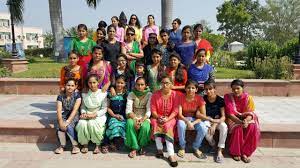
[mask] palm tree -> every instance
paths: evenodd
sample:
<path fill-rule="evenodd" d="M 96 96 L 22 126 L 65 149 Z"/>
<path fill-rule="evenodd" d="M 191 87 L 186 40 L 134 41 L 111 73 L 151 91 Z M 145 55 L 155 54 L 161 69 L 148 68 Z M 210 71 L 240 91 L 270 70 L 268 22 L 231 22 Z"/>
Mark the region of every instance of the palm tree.
<path fill-rule="evenodd" d="M 58 61 L 61 62 L 65 61 L 64 60 L 64 48 L 63 43 L 64 33 L 62 15 L 61 0 L 48 0 L 49 4 L 49 8 L 51 25 L 52 30 L 54 38 L 54 51 Z M 89 7 L 96 8 L 99 1 L 100 2 L 102 0 L 86 0 L 86 2 Z"/>
<path fill-rule="evenodd" d="M 173 4 L 173 0 L 161 0 L 161 10 L 162 24 L 162 28 L 168 28 L 171 24 L 172 20 Z"/>
<path fill-rule="evenodd" d="M 17 58 L 17 52 L 16 48 L 15 37 L 14 24 L 17 23 L 15 24 L 23 23 L 23 18 L 24 4 L 24 0 L 7 0 L 7 5 L 8 5 L 11 18 L 11 22 L 12 36 L 12 56 L 13 58 Z"/>

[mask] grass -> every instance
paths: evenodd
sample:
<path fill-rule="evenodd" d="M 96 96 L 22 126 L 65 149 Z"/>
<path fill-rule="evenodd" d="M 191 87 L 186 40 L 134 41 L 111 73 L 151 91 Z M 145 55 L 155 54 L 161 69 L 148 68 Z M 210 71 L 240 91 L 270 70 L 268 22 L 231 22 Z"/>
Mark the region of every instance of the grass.
<path fill-rule="evenodd" d="M 52 60 L 53 59 L 47 58 L 38 58 L 34 57 L 36 58 L 28 58 L 30 63 L 29 62 L 28 69 L 28 70 L 24 72 L 18 73 L 13 74 L 11 77 L 18 78 L 58 78 L 60 75 L 60 69 L 65 65 L 67 64 L 63 63 L 57 63 Z"/>
<path fill-rule="evenodd" d="M 236 78 L 241 79 L 255 79 L 255 73 L 253 71 L 247 70 L 243 70 L 233 69 L 217 67 L 216 70 L 217 70 L 216 75 L 215 73 L 217 79 L 238 79 Z"/>
<path fill-rule="evenodd" d="M 28 58 L 31 63 L 28 66 L 29 70 L 24 72 L 14 74 L 10 77 L 21 78 L 58 78 L 60 74 L 60 69 L 65 65 L 67 64 L 63 63 L 57 63 L 52 60 L 53 59 L 47 58 L 40 58 L 34 57 L 36 58 Z M 245 70 L 241 70 L 217 67 L 216 78 L 219 79 L 232 79 L 236 78 L 245 79 L 254 79 L 255 75 L 253 71 Z"/>

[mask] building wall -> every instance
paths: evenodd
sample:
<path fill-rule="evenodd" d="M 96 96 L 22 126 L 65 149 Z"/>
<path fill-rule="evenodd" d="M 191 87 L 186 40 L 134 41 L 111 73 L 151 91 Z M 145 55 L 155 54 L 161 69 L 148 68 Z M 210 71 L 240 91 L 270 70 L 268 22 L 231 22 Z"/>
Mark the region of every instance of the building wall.
<path fill-rule="evenodd" d="M 44 48 L 43 39 L 42 33 L 43 34 L 42 28 L 36 27 L 25 27 L 22 25 L 15 25 L 15 35 L 16 43 L 21 43 L 24 49 L 33 48 Z M 0 13 L 0 46 L 4 46 L 8 43 L 12 43 L 11 24 L 10 18 L 10 14 L 6 13 Z"/>

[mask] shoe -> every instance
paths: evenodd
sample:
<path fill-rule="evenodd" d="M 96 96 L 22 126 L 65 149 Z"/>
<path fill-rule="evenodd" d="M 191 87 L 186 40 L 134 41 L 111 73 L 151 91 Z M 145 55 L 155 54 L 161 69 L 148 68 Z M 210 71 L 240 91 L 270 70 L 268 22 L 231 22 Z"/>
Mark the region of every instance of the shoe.
<path fill-rule="evenodd" d="M 222 157 L 218 156 L 215 157 L 215 162 L 218 163 L 223 163 L 224 162 Z"/>
<path fill-rule="evenodd" d="M 157 154 L 156 152 L 155 157 L 160 159 L 165 157 L 164 156 L 164 155 L 162 151 L 157 151 Z"/>
<path fill-rule="evenodd" d="M 176 161 L 171 161 L 171 157 L 169 157 L 168 160 L 171 167 L 177 167 L 178 166 L 178 162 Z"/>
<path fill-rule="evenodd" d="M 197 158 L 202 159 L 207 159 L 207 157 L 203 152 L 198 149 L 196 150 L 194 150 L 194 154 Z"/>
<path fill-rule="evenodd" d="M 180 157 L 183 158 L 185 154 L 185 150 L 184 149 L 180 149 L 177 154 L 179 158 Z"/>

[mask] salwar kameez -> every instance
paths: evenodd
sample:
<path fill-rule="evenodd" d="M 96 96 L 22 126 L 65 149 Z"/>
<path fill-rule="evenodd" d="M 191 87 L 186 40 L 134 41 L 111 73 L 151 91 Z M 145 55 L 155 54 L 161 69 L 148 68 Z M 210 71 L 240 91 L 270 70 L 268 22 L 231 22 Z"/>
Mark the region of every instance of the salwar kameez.
<path fill-rule="evenodd" d="M 100 144 L 104 136 L 106 119 L 107 105 L 106 93 L 101 92 L 100 88 L 98 91 L 94 92 L 90 91 L 87 93 L 82 93 L 82 95 L 83 101 L 81 109 L 81 114 L 85 114 L 83 113 L 90 114 L 97 113 L 97 117 L 93 119 L 80 119 L 76 127 L 76 130 L 78 134 L 78 139 L 79 143 L 83 145 L 87 145 L 89 141 L 91 141 L 97 145 L 101 145 Z"/>
<path fill-rule="evenodd" d="M 256 149 L 258 145 L 260 137 L 260 132 L 258 120 L 257 116 L 254 112 L 255 108 L 254 103 L 252 96 L 248 95 L 247 93 L 243 93 L 240 97 L 237 97 L 232 94 L 227 94 L 224 96 L 225 106 L 225 111 L 227 115 L 234 115 L 242 119 L 249 115 L 252 116 L 252 120 L 249 123 L 248 127 L 244 128 L 242 124 L 237 124 L 228 118 L 227 121 L 230 136 L 229 143 L 229 153 L 233 156 L 239 156 L 246 155 L 247 157 L 251 156 Z"/>
<path fill-rule="evenodd" d="M 135 120 L 131 118 L 127 119 L 126 130 L 126 134 L 125 145 L 131 149 L 138 150 L 148 145 L 150 141 L 151 128 L 149 119 L 151 114 L 150 109 L 150 103 L 151 95 L 153 95 L 149 92 L 147 93 L 142 97 L 137 97 L 134 92 L 132 92 L 128 95 L 127 99 L 126 112 L 127 117 L 130 113 L 134 113 L 137 120 L 143 118 L 144 118 L 146 115 L 148 119 L 144 120 L 139 129 L 140 130 L 135 130 Z"/>

